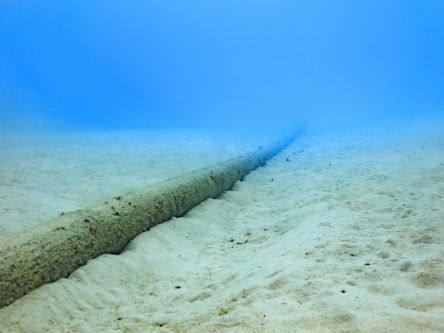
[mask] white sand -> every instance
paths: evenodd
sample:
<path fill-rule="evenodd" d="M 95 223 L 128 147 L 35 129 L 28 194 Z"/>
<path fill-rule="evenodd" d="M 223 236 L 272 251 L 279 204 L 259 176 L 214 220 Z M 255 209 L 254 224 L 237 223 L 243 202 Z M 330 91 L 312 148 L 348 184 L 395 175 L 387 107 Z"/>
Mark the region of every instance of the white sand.
<path fill-rule="evenodd" d="M 233 135 L 229 137 L 206 132 L 178 131 L 168 131 L 96 132 L 41 135 L 4 135 L 0 137 L 0 241 L 25 228 L 45 221 L 65 211 L 73 211 L 94 203 L 103 201 L 133 189 L 170 178 L 241 154 L 255 148 L 254 143 L 261 142 L 258 137 Z"/>
<path fill-rule="evenodd" d="M 121 255 L 102 255 L 79 269 L 68 278 L 43 286 L 0 311 L 0 332 L 322 332 L 444 332 L 444 270 L 443 266 L 444 200 L 444 134 L 420 134 L 415 136 L 405 137 L 350 137 L 324 137 L 308 136 L 298 141 L 263 168 L 252 173 L 217 200 L 208 200 L 188 213 L 185 217 L 174 219 L 138 236 Z"/>

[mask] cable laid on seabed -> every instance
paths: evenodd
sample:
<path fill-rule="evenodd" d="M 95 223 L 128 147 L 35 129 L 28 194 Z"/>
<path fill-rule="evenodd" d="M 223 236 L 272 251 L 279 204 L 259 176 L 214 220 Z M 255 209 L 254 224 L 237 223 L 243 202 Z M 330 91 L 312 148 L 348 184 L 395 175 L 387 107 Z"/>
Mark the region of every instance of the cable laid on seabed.
<path fill-rule="evenodd" d="M 92 206 L 71 213 L 67 213 L 24 231 L 0 246 L 0 307 L 6 306 L 41 285 L 66 277 L 89 260 L 106 253 L 118 254 L 134 237 L 158 224 L 183 215 L 192 208 L 208 198 L 214 198 L 232 187 L 238 179 L 239 180 L 274 156 L 287 146 L 298 136 L 299 132 L 249 153 L 181 176 L 115 197 L 101 205 Z"/>

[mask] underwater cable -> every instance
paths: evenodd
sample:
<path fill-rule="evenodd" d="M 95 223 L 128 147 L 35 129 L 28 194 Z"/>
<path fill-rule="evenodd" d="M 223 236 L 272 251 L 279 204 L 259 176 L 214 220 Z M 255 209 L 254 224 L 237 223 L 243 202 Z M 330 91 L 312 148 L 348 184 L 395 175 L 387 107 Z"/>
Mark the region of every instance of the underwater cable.
<path fill-rule="evenodd" d="M 71 213 L 67 213 L 20 233 L 0 246 L 0 307 L 6 306 L 41 285 L 66 277 L 89 260 L 106 253 L 117 254 L 136 236 L 156 225 L 182 215 L 206 199 L 218 197 L 222 193 L 229 189 L 251 171 L 259 167 L 287 146 L 297 137 L 299 132 L 247 154 L 184 175 L 115 197 L 101 205 L 92 206 Z"/>

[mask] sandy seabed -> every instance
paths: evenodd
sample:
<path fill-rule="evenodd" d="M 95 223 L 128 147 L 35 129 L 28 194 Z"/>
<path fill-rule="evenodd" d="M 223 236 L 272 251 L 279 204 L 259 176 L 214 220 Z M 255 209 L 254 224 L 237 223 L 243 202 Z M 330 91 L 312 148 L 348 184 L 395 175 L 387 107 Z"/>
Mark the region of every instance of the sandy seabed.
<path fill-rule="evenodd" d="M 116 195 L 179 175 L 211 164 L 220 162 L 246 152 L 256 147 L 253 143 L 259 141 L 258 137 L 235 134 L 228 138 L 225 134 L 200 131 L 171 130 L 165 131 L 88 132 L 76 133 L 13 135 L 0 135 L 0 241 L 26 228 L 43 222 L 64 212 L 73 211 L 95 203 L 100 203 Z"/>
<path fill-rule="evenodd" d="M 0 332 L 440 332 L 444 331 L 444 132 L 442 128 L 420 132 L 399 131 L 359 135 L 317 135 L 308 133 L 261 168 L 253 172 L 218 199 L 209 199 L 183 216 L 157 226 L 135 238 L 120 255 L 102 255 L 77 270 L 68 278 L 43 286 L 0 310 Z M 143 152 L 125 170 L 125 181 L 107 176 L 119 175 L 125 154 L 113 159 L 99 148 L 93 152 L 88 151 L 75 160 L 86 165 L 90 185 L 71 173 L 73 163 L 61 159 L 46 177 L 73 187 L 79 182 L 81 187 L 72 197 L 67 191 L 65 206 L 61 199 L 35 217 L 35 221 L 57 212 L 57 208 L 70 209 L 138 185 L 147 161 Z M 184 161 L 181 172 L 225 159 L 250 147 L 246 144 L 231 144 L 218 153 L 202 159 L 202 150 L 183 149 L 175 161 Z M 7 195 L 20 187 L 17 183 L 3 190 L 11 176 L 11 172 L 2 181 L 2 206 L 13 201 Z M 167 172 L 173 161 L 165 159 L 153 173 L 159 172 L 159 179 L 176 175 L 178 170 Z M 0 215 L 10 221 L 25 221 L 33 216 L 32 210 Z M 23 182 L 28 184 L 31 178 L 20 168 L 32 168 L 34 161 L 31 156 L 25 166 L 17 168 L 15 173 L 25 173 Z M 42 180 L 36 175 L 26 190 L 37 193 Z M 30 207 L 42 205 L 50 198 L 36 196 Z M 91 163 L 103 155 L 107 163 Z M 3 224 L 2 228 L 12 233 L 13 227 Z M 151 183 L 154 177 L 146 176 L 146 183 Z M 2 173 L 9 166 L 2 161 Z M 16 222 L 24 229 L 26 222 Z M 92 194 L 83 199 L 83 192 Z"/>

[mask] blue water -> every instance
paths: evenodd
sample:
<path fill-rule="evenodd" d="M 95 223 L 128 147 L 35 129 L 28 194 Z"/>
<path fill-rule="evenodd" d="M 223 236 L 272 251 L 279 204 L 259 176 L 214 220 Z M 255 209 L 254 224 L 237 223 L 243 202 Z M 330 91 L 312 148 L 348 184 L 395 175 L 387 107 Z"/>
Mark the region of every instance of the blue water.
<path fill-rule="evenodd" d="M 328 128 L 356 126 L 417 117 L 435 116 L 443 112 L 444 62 L 444 1 L 285 1 L 64 1 L 24 1 L 1 0 L 0 5 L 0 131 L 27 130 L 77 130 L 177 128 L 284 129 L 301 123 Z"/>

